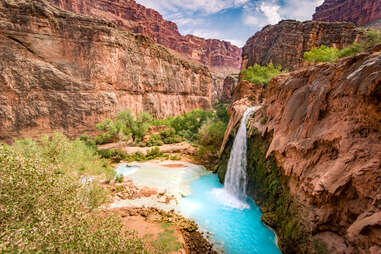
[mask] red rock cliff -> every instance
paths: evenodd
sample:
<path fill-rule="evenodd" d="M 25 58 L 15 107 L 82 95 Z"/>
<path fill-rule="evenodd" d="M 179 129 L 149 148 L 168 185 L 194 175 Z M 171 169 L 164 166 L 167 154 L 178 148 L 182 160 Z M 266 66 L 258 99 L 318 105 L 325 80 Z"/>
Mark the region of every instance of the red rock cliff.
<path fill-rule="evenodd" d="M 338 22 L 333 23 L 312 21 L 302 22 L 290 20 L 286 20 L 274 25 L 268 25 L 249 39 L 243 49 L 242 69 L 246 68 L 255 64 L 266 65 L 271 62 L 276 65 L 280 65 L 287 70 L 295 70 L 303 66 L 303 57 L 305 52 L 310 50 L 314 47 L 318 47 L 322 45 L 331 46 L 338 48 L 342 48 L 351 44 L 360 38 L 360 31 L 357 30 L 354 25 L 350 23 Z"/>
<path fill-rule="evenodd" d="M 288 190 L 297 208 L 289 213 L 289 221 L 296 220 L 303 225 L 314 241 L 323 241 L 326 251 L 318 253 L 381 253 L 381 53 L 381 44 L 370 51 L 348 59 L 344 59 L 335 64 L 322 64 L 281 75 L 271 80 L 267 87 L 261 94 L 263 107 L 251 121 L 263 136 L 270 133 L 270 145 L 266 154 L 275 157 Z M 251 99 L 251 104 L 256 104 L 260 101 L 255 99 L 253 89 L 261 92 L 261 87 L 257 89 L 255 85 L 241 82 L 241 93 L 236 93 L 230 111 L 234 113 L 230 125 L 237 123 Z M 277 232 L 284 237 L 296 237 L 284 232 Z M 309 243 L 307 249 L 313 253 L 313 244 Z M 294 242 L 295 245 L 302 245 L 302 242 Z M 289 250 L 284 253 L 295 253 Z M 248 161 L 252 160 L 248 155 Z"/>
<path fill-rule="evenodd" d="M 182 36 L 179 32 L 176 24 L 163 19 L 162 15 L 156 11 L 145 7 L 135 2 L 135 0 L 48 0 L 61 8 L 77 13 L 99 17 L 109 21 L 115 24 L 120 28 L 133 31 L 137 33 L 142 33 L 153 39 L 158 43 L 166 47 L 174 50 L 186 56 L 204 64 L 216 71 L 223 71 L 238 72 L 240 67 L 241 57 L 241 49 L 233 45 L 229 42 L 212 39 L 207 40 L 192 35 Z"/>
<path fill-rule="evenodd" d="M 316 8 L 316 12 L 313 16 L 313 20 L 333 22 L 338 21 L 343 21 L 352 22 L 359 26 L 363 26 L 368 24 L 376 20 L 381 19 L 381 1 L 377 0 L 325 0 L 323 4 Z"/>
<path fill-rule="evenodd" d="M 211 74 L 206 67 L 189 63 L 170 54 L 167 49 L 157 44 L 151 39 L 145 36 L 117 30 L 114 24 L 88 16 L 80 16 L 60 9 L 43 0 L 34 1 L 24 0 L 0 0 L 0 139 L 8 139 L 12 137 L 33 136 L 57 130 L 63 131 L 71 136 L 94 129 L 95 123 L 126 109 L 130 109 L 134 112 L 148 111 L 159 117 L 182 113 L 195 109 L 211 109 L 213 82 Z"/>

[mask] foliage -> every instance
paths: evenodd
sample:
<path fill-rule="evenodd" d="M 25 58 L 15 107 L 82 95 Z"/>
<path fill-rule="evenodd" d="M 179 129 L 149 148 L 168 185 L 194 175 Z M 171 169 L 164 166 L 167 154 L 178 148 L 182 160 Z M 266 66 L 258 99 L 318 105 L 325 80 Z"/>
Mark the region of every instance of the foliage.
<path fill-rule="evenodd" d="M 108 159 L 114 162 L 118 163 L 121 161 L 126 159 L 127 158 L 127 154 L 123 151 L 119 149 L 103 149 L 97 151 L 99 155 L 103 158 Z"/>
<path fill-rule="evenodd" d="M 70 142 L 61 135 L 56 134 L 51 140 L 43 139 L 40 144 L 31 140 L 18 140 L 14 146 L 0 145 L 0 253 L 89 253 L 93 252 L 102 253 L 143 253 L 142 242 L 131 233 L 122 229 L 121 222 L 116 218 L 104 215 L 100 216 L 96 211 L 88 213 L 83 207 L 97 207 L 104 197 L 94 185 L 89 191 L 89 200 L 80 195 L 86 187 L 81 185 L 69 172 L 78 170 L 87 163 L 94 166 L 98 166 L 99 160 L 94 154 L 83 156 L 84 150 L 88 147 L 80 141 Z M 68 159 L 73 155 L 75 159 Z M 69 152 L 64 151 L 69 148 Z M 80 156 L 76 155 L 75 150 Z"/>
<path fill-rule="evenodd" d="M 89 209 L 92 210 L 99 207 L 103 204 L 107 202 L 109 199 L 109 193 L 103 188 L 97 184 L 90 182 L 92 183 L 85 184 L 81 189 L 81 194 L 80 196 L 82 200 L 82 203 L 86 204 Z"/>
<path fill-rule="evenodd" d="M 173 144 L 182 142 L 182 140 L 181 136 L 177 135 L 175 129 L 171 128 L 168 129 L 160 132 L 161 140 L 166 144 Z"/>
<path fill-rule="evenodd" d="M 283 72 L 281 66 L 275 66 L 271 63 L 270 63 L 266 66 L 262 66 L 258 64 L 256 64 L 247 68 L 242 71 L 243 79 L 248 81 L 252 83 L 262 84 L 266 84 L 274 77 L 275 77 Z"/>
<path fill-rule="evenodd" d="M 304 55 L 304 60 L 308 62 L 318 63 L 319 62 L 334 62 L 340 58 L 352 56 L 356 55 L 366 50 L 367 47 L 370 47 L 378 43 L 381 43 L 381 31 L 370 29 L 364 30 L 364 32 L 366 38 L 364 42 L 358 43 L 354 43 L 348 47 L 339 50 L 335 48 L 331 47 L 322 46 L 319 48 L 314 48 L 310 51 L 306 52 Z"/>
<path fill-rule="evenodd" d="M 16 140 L 12 148 L 26 156 L 38 156 L 42 159 L 50 162 L 58 166 L 60 173 L 75 176 L 77 177 L 83 175 L 104 175 L 108 178 L 113 178 L 114 172 L 108 161 L 102 159 L 97 155 L 95 150 L 87 145 L 79 139 L 71 141 L 64 135 L 59 133 L 55 133 L 50 137 L 46 135 L 41 136 L 39 142 L 31 139 Z"/>
<path fill-rule="evenodd" d="M 183 116 L 178 116 L 174 118 L 171 122 L 171 127 L 175 129 L 176 133 L 183 138 L 187 140 L 192 142 L 197 140 L 198 138 L 198 132 L 200 128 L 207 120 L 208 119 L 213 117 L 213 113 L 202 110 L 194 110 L 192 111 L 187 113 Z"/>
<path fill-rule="evenodd" d="M 161 135 L 154 134 L 152 135 L 151 135 L 149 139 L 146 143 L 146 146 L 150 147 L 157 146 L 162 146 L 164 143 L 161 138 Z"/>
<path fill-rule="evenodd" d="M 332 47 L 328 47 L 323 45 L 318 48 L 316 47 L 311 50 L 312 51 L 305 52 L 304 56 L 304 60 L 308 62 L 314 63 L 323 62 L 333 62 L 337 60 L 339 56 L 339 52 L 338 49 Z"/>
<path fill-rule="evenodd" d="M 367 39 L 366 46 L 371 46 L 376 44 L 381 43 L 381 32 L 380 30 L 368 29 L 365 32 Z"/>
<path fill-rule="evenodd" d="M 364 47 L 363 44 L 355 43 L 350 46 L 339 51 L 338 54 L 338 58 L 340 58 L 352 56 L 356 55 L 364 51 Z"/>

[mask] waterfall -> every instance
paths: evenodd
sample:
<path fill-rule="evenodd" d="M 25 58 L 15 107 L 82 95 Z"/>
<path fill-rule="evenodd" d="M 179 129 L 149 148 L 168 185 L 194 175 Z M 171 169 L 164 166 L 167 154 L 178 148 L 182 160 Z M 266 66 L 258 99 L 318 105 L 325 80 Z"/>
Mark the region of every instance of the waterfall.
<path fill-rule="evenodd" d="M 249 117 L 252 113 L 260 109 L 260 106 L 256 106 L 247 109 L 244 114 L 241 121 L 240 127 L 235 138 L 229 159 L 227 172 L 225 178 L 224 187 L 226 191 L 241 200 L 246 200 L 247 177 L 247 173 L 246 169 L 247 165 L 247 137 L 246 124 Z"/>
<path fill-rule="evenodd" d="M 224 204 L 230 207 L 241 209 L 249 208 L 249 206 L 246 202 L 247 197 L 246 193 L 247 185 L 247 173 L 246 169 L 247 163 L 247 136 L 246 125 L 247 121 L 251 114 L 255 112 L 261 108 L 260 106 L 256 106 L 247 109 L 244 114 L 241 121 L 240 127 L 235 138 L 231 152 L 228 164 L 227 172 L 225 176 L 224 189 L 215 189 L 213 192 L 214 195 L 219 202 Z"/>

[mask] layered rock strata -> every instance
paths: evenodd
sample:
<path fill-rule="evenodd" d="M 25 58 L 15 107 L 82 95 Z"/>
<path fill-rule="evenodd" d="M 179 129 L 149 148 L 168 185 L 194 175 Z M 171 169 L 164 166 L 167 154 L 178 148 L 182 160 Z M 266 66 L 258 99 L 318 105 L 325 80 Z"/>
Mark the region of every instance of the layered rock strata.
<path fill-rule="evenodd" d="M 170 21 L 164 20 L 161 14 L 154 10 L 144 7 L 143 5 L 137 4 L 135 0 L 99 0 L 95 1 L 91 0 L 48 0 L 63 9 L 76 13 L 98 17 L 114 23 L 119 28 L 144 34 L 153 39 L 158 43 L 166 47 L 174 50 L 187 57 L 197 61 L 217 71 L 238 72 L 240 67 L 241 57 L 241 49 L 233 45 L 229 42 L 212 39 L 205 39 L 192 35 L 188 35 L 184 36 L 179 33 L 177 25 Z"/>
<path fill-rule="evenodd" d="M 211 110 L 213 82 L 212 76 L 206 67 L 189 63 L 170 54 L 167 49 L 156 44 L 148 37 L 117 30 L 115 24 L 88 16 L 80 16 L 57 8 L 42 0 L 35 1 L 21 0 L 0 0 L 0 139 L 4 140 L 13 137 L 35 136 L 40 134 L 57 130 L 63 131 L 72 137 L 83 132 L 93 130 L 96 123 L 128 108 L 135 113 L 143 111 L 147 111 L 158 117 L 179 114 L 195 109 Z"/>
<path fill-rule="evenodd" d="M 340 21 L 352 22 L 358 26 L 364 26 L 378 19 L 381 19 L 381 1 L 375 0 L 325 0 L 323 4 L 316 8 L 316 12 L 313 16 L 314 20 L 331 22 Z"/>
<path fill-rule="evenodd" d="M 334 23 L 311 21 L 302 22 L 290 20 L 285 20 L 275 25 L 268 25 L 249 39 L 243 49 L 242 70 L 255 64 L 266 65 L 272 62 L 275 65 L 279 65 L 288 70 L 295 70 L 303 66 L 303 57 L 305 52 L 310 50 L 314 47 L 319 47 L 322 45 L 335 47 L 340 49 L 348 46 L 361 38 L 361 31 L 356 29 L 352 23 L 338 22 Z"/>
<path fill-rule="evenodd" d="M 341 60 L 335 64 L 321 64 L 278 76 L 271 80 L 261 96 L 263 108 L 253 118 L 250 125 L 254 129 L 248 150 L 249 191 L 263 208 L 265 221 L 274 227 L 280 237 L 280 245 L 285 253 L 381 253 L 381 81 L 381 44 L 367 52 L 350 58 Z M 249 99 L 246 94 L 254 94 L 252 86 L 241 92 L 241 96 L 234 99 L 230 112 L 242 112 Z M 231 119 L 232 125 L 243 115 L 236 113 Z M 224 167 L 220 166 L 220 176 L 223 177 Z M 252 104 L 257 104 L 258 100 L 252 98 Z M 263 146 L 258 144 L 265 142 Z"/>

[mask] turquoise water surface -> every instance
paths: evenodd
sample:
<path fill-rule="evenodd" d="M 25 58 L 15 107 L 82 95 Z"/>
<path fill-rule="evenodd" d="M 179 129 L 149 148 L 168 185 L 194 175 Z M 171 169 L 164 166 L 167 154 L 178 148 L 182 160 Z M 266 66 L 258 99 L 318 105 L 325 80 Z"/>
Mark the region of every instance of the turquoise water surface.
<path fill-rule="evenodd" d="M 230 206 L 231 202 L 223 202 L 227 198 L 218 194 L 223 192 L 223 186 L 219 181 L 217 175 L 213 174 L 208 174 L 191 183 L 191 195 L 180 200 L 179 207 L 180 212 L 186 217 L 196 221 L 201 228 L 212 233 L 212 238 L 217 245 L 221 245 L 226 254 L 277 254 L 281 253 L 279 249 L 276 245 L 275 234 L 260 221 L 261 213 L 259 209 L 252 200 L 248 200 L 246 204 L 240 207 L 250 207 L 245 209 L 237 209 Z"/>

